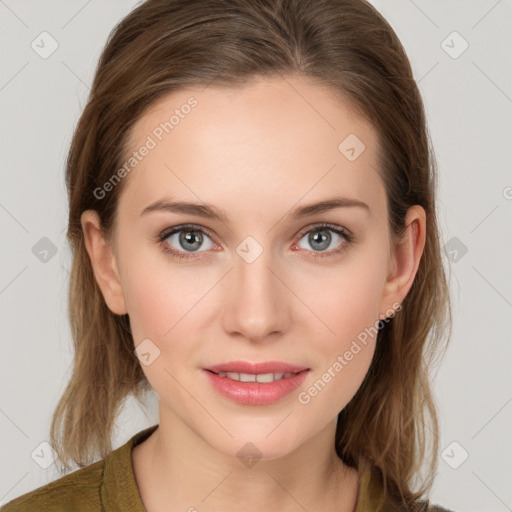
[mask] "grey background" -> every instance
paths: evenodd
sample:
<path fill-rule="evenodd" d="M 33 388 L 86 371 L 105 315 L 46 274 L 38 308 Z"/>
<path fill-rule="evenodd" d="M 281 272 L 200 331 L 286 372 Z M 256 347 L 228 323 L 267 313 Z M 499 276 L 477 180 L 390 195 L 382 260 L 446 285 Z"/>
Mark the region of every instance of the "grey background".
<path fill-rule="evenodd" d="M 512 308 L 512 181 L 510 147 L 512 143 L 511 0 L 450 1 L 376 0 L 372 2 L 392 25 L 405 47 L 424 98 L 440 171 L 439 204 L 445 259 L 451 270 L 454 323 L 451 345 L 435 376 L 434 384 L 441 417 L 441 445 L 439 469 L 431 500 L 456 511 L 501 512 L 512 509 L 512 428 L 512 347 L 509 330 Z M 73 129 L 85 102 L 98 57 L 112 27 L 138 3 L 134 1 L 0 1 L 1 65 L 0 69 L 1 159 L 0 223 L 2 235 L 2 257 L 0 269 L 1 342 L 0 373 L 1 384 L 0 411 L 1 443 L 0 505 L 58 477 L 54 464 L 45 469 L 34 460 L 46 460 L 51 452 L 46 444 L 51 414 L 71 372 L 72 346 L 66 312 L 69 254 L 65 239 L 67 208 L 63 168 Z M 130 399 L 116 427 L 115 446 L 121 445 L 136 432 L 158 422 L 157 397 L 150 392 L 145 409 Z M 59 43 L 56 51 L 44 60 L 30 45 L 45 30 Z M 41 249 L 53 246 L 56 253 L 48 252 L 45 263 Z M 458 56 L 466 40 L 469 48 Z"/>

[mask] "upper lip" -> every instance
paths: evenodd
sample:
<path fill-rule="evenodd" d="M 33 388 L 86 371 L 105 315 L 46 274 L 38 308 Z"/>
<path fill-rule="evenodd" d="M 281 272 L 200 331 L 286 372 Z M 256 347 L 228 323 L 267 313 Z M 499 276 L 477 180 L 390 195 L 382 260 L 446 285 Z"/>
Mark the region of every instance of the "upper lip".
<path fill-rule="evenodd" d="M 298 373 L 309 368 L 305 366 L 276 361 L 272 361 L 256 363 L 252 363 L 247 361 L 233 361 L 226 363 L 210 366 L 203 369 L 209 370 L 215 373 L 224 372 L 242 373 L 251 374 L 282 373 Z"/>

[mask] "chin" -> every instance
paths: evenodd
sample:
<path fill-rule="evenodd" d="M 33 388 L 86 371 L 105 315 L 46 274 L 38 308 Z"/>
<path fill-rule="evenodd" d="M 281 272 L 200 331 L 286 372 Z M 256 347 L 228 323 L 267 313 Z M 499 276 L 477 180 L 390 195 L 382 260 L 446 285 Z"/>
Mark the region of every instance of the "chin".
<path fill-rule="evenodd" d="M 237 458 L 248 467 L 252 467 L 257 461 L 272 460 L 281 458 L 286 456 L 292 452 L 299 446 L 300 442 L 291 438 L 289 434 L 283 429 L 279 436 L 275 430 L 270 436 L 268 434 L 273 430 L 265 428 L 260 433 L 251 428 L 253 434 L 242 432 L 238 434 L 227 426 L 227 430 L 234 436 L 224 435 L 222 439 L 203 439 L 213 448 L 229 457 Z"/>

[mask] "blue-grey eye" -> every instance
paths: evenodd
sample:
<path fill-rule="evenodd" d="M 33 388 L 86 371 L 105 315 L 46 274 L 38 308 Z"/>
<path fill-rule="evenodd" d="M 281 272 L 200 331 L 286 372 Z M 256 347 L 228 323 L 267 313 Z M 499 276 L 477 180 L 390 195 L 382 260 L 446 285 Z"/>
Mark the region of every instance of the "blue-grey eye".
<path fill-rule="evenodd" d="M 329 247 L 333 239 L 332 233 L 334 233 L 334 240 L 336 240 L 336 236 L 339 240 L 343 241 L 343 236 L 337 233 L 331 228 L 315 228 L 304 235 L 300 240 L 307 239 L 307 242 L 314 251 L 322 251 L 335 249 L 337 247 Z M 299 247 L 306 249 L 310 248 L 301 246 L 299 240 Z M 340 245 L 339 243 L 336 245 Z"/>
<path fill-rule="evenodd" d="M 200 230 L 187 228 L 183 228 L 176 231 L 165 238 L 168 244 L 177 250 L 183 250 L 187 252 L 197 252 L 203 244 L 204 240 L 209 240 L 211 244 L 204 249 L 207 250 L 212 247 L 212 241 L 207 235 Z"/>

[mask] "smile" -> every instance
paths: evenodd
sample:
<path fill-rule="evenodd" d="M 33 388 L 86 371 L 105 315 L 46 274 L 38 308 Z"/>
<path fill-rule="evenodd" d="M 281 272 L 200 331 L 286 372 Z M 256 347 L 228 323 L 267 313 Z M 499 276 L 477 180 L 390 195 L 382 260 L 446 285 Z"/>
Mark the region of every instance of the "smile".
<path fill-rule="evenodd" d="M 251 382 L 268 383 L 287 378 L 295 374 L 291 372 L 287 373 L 276 373 L 254 374 L 243 373 L 229 372 L 218 372 L 217 375 L 241 382 Z"/>

